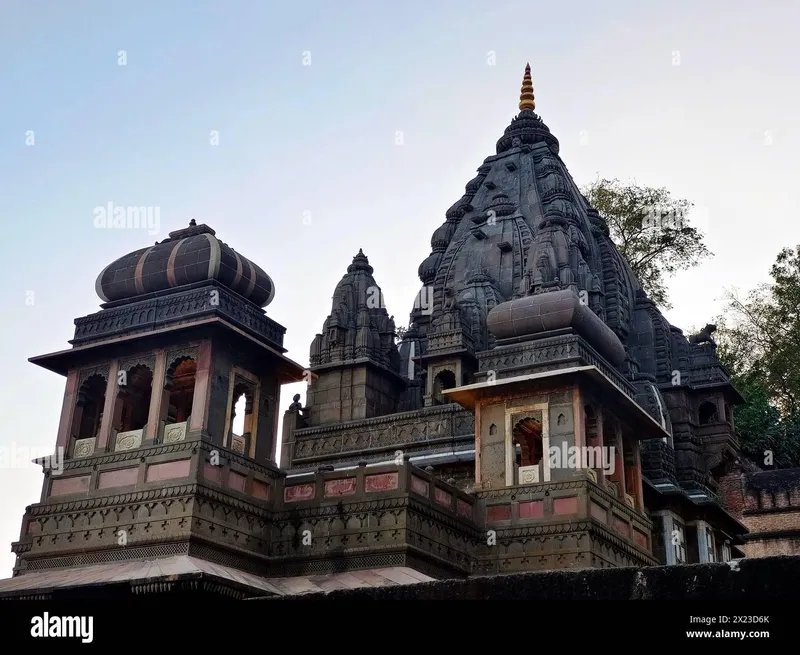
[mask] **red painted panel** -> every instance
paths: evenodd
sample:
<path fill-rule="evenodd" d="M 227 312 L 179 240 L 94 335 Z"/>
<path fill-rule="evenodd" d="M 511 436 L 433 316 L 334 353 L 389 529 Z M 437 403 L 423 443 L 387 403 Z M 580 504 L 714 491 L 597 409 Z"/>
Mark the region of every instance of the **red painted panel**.
<path fill-rule="evenodd" d="M 553 511 L 555 515 L 570 514 L 576 514 L 578 511 L 578 499 L 575 495 L 571 497 L 561 498 L 554 499 L 553 506 Z"/>
<path fill-rule="evenodd" d="M 82 476 L 76 476 L 65 478 L 54 478 L 51 487 L 50 496 L 55 496 L 87 492 L 89 488 L 90 478 L 89 474 Z"/>
<path fill-rule="evenodd" d="M 528 502 L 523 502 L 519 503 L 519 518 L 542 518 L 544 515 L 544 501 L 530 501 Z"/>
<path fill-rule="evenodd" d="M 315 486 L 312 484 L 302 484 L 285 487 L 284 491 L 284 502 L 296 502 L 313 499 L 315 495 Z"/>
<path fill-rule="evenodd" d="M 188 477 L 190 470 L 190 459 L 183 459 L 151 465 L 147 468 L 145 482 L 156 482 L 170 479 Z"/>
<path fill-rule="evenodd" d="M 646 550 L 648 549 L 648 540 L 647 535 L 638 530 L 634 528 L 633 531 L 634 540 L 637 545 Z"/>
<path fill-rule="evenodd" d="M 446 507 L 450 507 L 452 502 L 452 497 L 450 493 L 438 487 L 435 487 L 434 496 L 435 502 Z"/>
<path fill-rule="evenodd" d="M 472 518 L 473 512 L 473 507 L 468 503 L 458 498 L 457 503 L 457 515 L 463 517 L 468 518 Z"/>
<path fill-rule="evenodd" d="M 324 493 L 325 497 L 329 497 L 348 496 L 354 494 L 356 490 L 356 483 L 357 481 L 355 477 L 345 478 L 329 480 L 325 481 L 325 488 Z"/>
<path fill-rule="evenodd" d="M 98 489 L 103 489 L 136 485 L 138 478 L 139 466 L 100 472 L 98 479 Z"/>
<path fill-rule="evenodd" d="M 218 465 L 213 465 L 209 462 L 205 462 L 203 469 L 203 477 L 208 480 L 214 482 L 218 484 L 222 484 L 222 467 Z"/>
<path fill-rule="evenodd" d="M 427 497 L 429 494 L 429 483 L 425 480 L 417 476 L 413 475 L 411 477 L 411 486 L 413 491 L 418 494 Z"/>
<path fill-rule="evenodd" d="M 257 498 L 265 500 L 269 500 L 270 494 L 270 488 L 268 484 L 260 480 L 254 479 L 252 489 L 252 495 Z"/>
<path fill-rule="evenodd" d="M 606 509 L 594 502 L 591 502 L 590 507 L 590 515 L 597 520 L 606 523 L 608 519 L 607 518 L 607 513 Z"/>
<path fill-rule="evenodd" d="M 621 533 L 625 535 L 629 535 L 630 531 L 629 524 L 625 521 L 614 515 L 613 521 L 613 525 L 614 529 Z"/>
<path fill-rule="evenodd" d="M 511 516 L 511 504 L 506 505 L 495 505 L 487 507 L 487 521 L 499 521 L 510 520 Z"/>
<path fill-rule="evenodd" d="M 397 471 L 392 473 L 381 474 L 366 476 L 365 479 L 365 490 L 368 492 L 376 492 L 387 491 L 397 489 L 398 485 L 398 475 Z"/>
<path fill-rule="evenodd" d="M 229 471 L 228 484 L 229 488 L 244 493 L 247 476 L 232 470 Z"/>

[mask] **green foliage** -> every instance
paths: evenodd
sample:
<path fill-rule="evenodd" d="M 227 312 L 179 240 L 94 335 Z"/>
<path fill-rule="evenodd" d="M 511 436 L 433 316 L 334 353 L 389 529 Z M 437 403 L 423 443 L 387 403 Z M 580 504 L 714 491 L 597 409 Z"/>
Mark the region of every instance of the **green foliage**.
<path fill-rule="evenodd" d="M 747 403 L 734 409 L 734 421 L 743 451 L 763 467 L 764 451 L 771 451 L 778 467 L 800 466 L 800 245 L 796 250 L 786 249 L 781 251 L 770 271 L 773 282 L 757 286 L 743 300 L 736 291 L 726 293 L 727 304 L 722 316 L 717 319 L 718 355 L 730 373 L 734 384 L 744 397 Z"/>
<path fill-rule="evenodd" d="M 625 184 L 616 179 L 599 179 L 581 191 L 608 224 L 611 238 L 627 261 L 648 296 L 659 306 L 670 309 L 664 277 L 697 265 L 701 260 L 712 255 L 703 243 L 703 233 L 691 226 L 688 215 L 693 205 L 687 200 L 673 198 L 667 189 L 641 186 L 633 182 Z"/>

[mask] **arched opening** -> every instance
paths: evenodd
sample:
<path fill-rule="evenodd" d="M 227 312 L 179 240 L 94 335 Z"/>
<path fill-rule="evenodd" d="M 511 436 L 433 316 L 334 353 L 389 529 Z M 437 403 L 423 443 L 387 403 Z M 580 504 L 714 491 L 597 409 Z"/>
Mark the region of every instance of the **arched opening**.
<path fill-rule="evenodd" d="M 534 418 L 527 417 L 516 424 L 512 433 L 516 456 L 517 463 L 519 467 L 534 466 L 538 466 L 543 458 L 542 425 L 540 421 Z"/>
<path fill-rule="evenodd" d="M 195 360 L 187 357 L 175 360 L 167 370 L 164 389 L 168 392 L 166 407 L 167 412 L 166 417 L 166 424 L 181 423 L 188 420 L 191 415 L 194 395 L 197 366 Z"/>
<path fill-rule="evenodd" d="M 95 438 L 98 434 L 101 425 L 107 385 L 107 381 L 105 377 L 99 374 L 93 374 L 81 386 L 79 390 L 73 424 L 73 435 L 77 439 Z"/>
<path fill-rule="evenodd" d="M 456 378 L 454 373 L 449 370 L 442 370 L 434 377 L 434 384 L 433 393 L 435 404 L 447 404 L 451 401 L 443 394 L 443 391 L 456 387 Z"/>
<path fill-rule="evenodd" d="M 129 370 L 120 372 L 118 383 L 119 389 L 115 414 L 115 423 L 114 428 L 119 432 L 125 432 L 145 429 L 148 419 L 152 392 L 153 372 L 148 366 L 141 364 L 133 367 Z"/>
<path fill-rule="evenodd" d="M 716 404 L 708 401 L 701 403 L 699 410 L 699 422 L 701 426 L 718 422 L 718 413 Z"/>
<path fill-rule="evenodd" d="M 247 403 L 247 398 L 246 393 L 241 392 L 238 396 L 234 395 L 234 404 L 232 414 L 232 431 L 235 435 L 242 436 L 245 431 L 245 418 Z"/>
<path fill-rule="evenodd" d="M 232 395 L 230 401 L 230 417 L 228 443 L 228 447 L 241 454 L 246 454 L 250 453 L 250 447 L 254 431 L 254 402 L 256 387 L 254 382 L 237 377 L 235 381 Z"/>

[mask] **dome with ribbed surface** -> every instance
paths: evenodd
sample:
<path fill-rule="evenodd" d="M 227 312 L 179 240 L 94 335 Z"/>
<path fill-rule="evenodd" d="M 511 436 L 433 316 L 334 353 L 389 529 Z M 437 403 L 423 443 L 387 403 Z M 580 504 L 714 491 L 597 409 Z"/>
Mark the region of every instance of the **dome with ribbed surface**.
<path fill-rule="evenodd" d="M 171 232 L 167 239 L 119 258 L 107 266 L 97 278 L 96 291 L 100 298 L 106 302 L 121 301 L 160 291 L 209 280 L 215 280 L 241 296 L 261 307 L 267 306 L 274 297 L 275 290 L 273 281 L 262 269 L 216 238 L 215 231 L 205 224 L 197 225 L 193 219 L 188 228 Z"/>

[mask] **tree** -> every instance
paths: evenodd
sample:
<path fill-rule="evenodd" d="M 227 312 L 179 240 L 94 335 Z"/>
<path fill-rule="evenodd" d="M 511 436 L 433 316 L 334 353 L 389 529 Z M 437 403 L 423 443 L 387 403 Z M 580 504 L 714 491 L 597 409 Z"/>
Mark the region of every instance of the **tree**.
<path fill-rule="evenodd" d="M 718 354 L 731 375 L 732 381 L 745 398 L 745 404 L 734 409 L 735 424 L 742 450 L 762 465 L 765 451 L 772 453 L 775 465 L 784 467 L 800 465 L 800 245 L 796 250 L 782 249 L 770 271 L 772 281 L 758 286 L 742 298 L 737 291 L 726 291 L 727 304 L 722 315 L 716 319 Z"/>
<path fill-rule="evenodd" d="M 658 305 L 666 309 L 670 308 L 664 277 L 696 265 L 704 258 L 713 256 L 703 243 L 704 236 L 700 230 L 690 225 L 688 214 L 693 205 L 687 200 L 674 198 L 666 188 L 658 189 L 639 185 L 634 182 L 624 184 L 616 179 L 599 179 L 581 190 L 589 202 L 607 222 L 611 239 L 625 258 L 647 294 Z"/>

